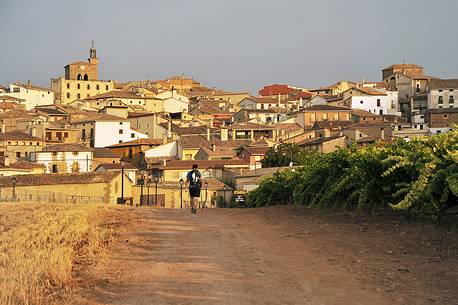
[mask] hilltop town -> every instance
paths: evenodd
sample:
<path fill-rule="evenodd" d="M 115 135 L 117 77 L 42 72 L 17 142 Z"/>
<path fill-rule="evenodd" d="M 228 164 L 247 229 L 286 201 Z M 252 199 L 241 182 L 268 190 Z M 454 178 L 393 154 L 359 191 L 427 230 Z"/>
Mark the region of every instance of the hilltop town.
<path fill-rule="evenodd" d="M 269 149 L 284 143 L 294 143 L 303 150 L 325 153 L 352 146 L 362 147 L 376 143 L 391 142 L 399 138 L 407 140 L 417 136 L 429 136 L 450 131 L 458 121 L 458 79 L 444 79 L 428 75 L 421 66 L 414 64 L 392 64 L 383 69 L 379 80 L 342 81 L 320 88 L 302 88 L 285 84 L 268 84 L 254 96 L 248 92 L 233 92 L 207 87 L 196 80 L 182 75 L 160 80 L 145 80 L 125 82 L 99 79 L 99 61 L 95 47 L 91 46 L 88 60 L 72 62 L 65 66 L 63 76 L 52 78 L 49 88 L 38 87 L 30 82 L 14 83 L 0 87 L 0 201 L 92 202 L 119 203 L 176 208 L 187 206 L 189 199 L 184 194 L 183 180 L 193 164 L 198 164 L 205 180 L 200 201 L 208 207 L 227 206 L 234 193 L 254 190 L 263 177 L 273 174 L 279 168 L 262 168 L 262 161 Z"/>

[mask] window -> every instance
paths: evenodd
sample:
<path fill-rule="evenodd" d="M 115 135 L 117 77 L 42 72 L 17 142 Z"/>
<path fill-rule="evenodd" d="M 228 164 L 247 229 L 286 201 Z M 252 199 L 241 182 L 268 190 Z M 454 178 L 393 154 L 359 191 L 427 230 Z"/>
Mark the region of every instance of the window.
<path fill-rule="evenodd" d="M 438 99 L 438 103 L 441 104 L 443 103 L 443 96 L 439 96 Z"/>
<path fill-rule="evenodd" d="M 70 98 L 70 93 L 67 93 L 67 98 Z"/>
<path fill-rule="evenodd" d="M 363 104 L 363 101 L 360 101 L 360 104 Z"/>
<path fill-rule="evenodd" d="M 328 114 L 327 113 L 323 113 L 323 120 L 327 120 L 328 118 Z"/>
<path fill-rule="evenodd" d="M 415 130 L 417 127 L 417 125 L 414 125 Z"/>
<path fill-rule="evenodd" d="M 107 84 L 106 86 L 106 90 L 109 90 L 109 86 Z"/>
<path fill-rule="evenodd" d="M 80 89 L 81 87 L 79 83 L 77 85 L 77 89 Z"/>
<path fill-rule="evenodd" d="M 440 134 L 441 132 L 441 130 L 437 130 L 437 134 Z"/>
<path fill-rule="evenodd" d="M 119 134 L 123 134 L 123 129 L 119 129 L 118 133 L 119 131 Z"/>
<path fill-rule="evenodd" d="M 67 83 L 67 89 L 70 89 L 70 83 Z"/>
<path fill-rule="evenodd" d="M 77 95 L 78 100 L 79 99 L 80 99 L 81 96 L 79 92 Z"/>
<path fill-rule="evenodd" d="M 90 90 L 90 84 L 87 84 L 87 89 Z"/>
<path fill-rule="evenodd" d="M 123 122 L 119 122 L 119 125 L 123 125 Z"/>
<path fill-rule="evenodd" d="M 334 115 L 334 120 L 337 121 L 339 120 L 339 115 L 340 114 L 336 113 Z"/>
<path fill-rule="evenodd" d="M 87 81 L 88 79 L 88 75 L 86 73 L 84 76 L 84 80 Z"/>
<path fill-rule="evenodd" d="M 84 129 L 82 129 L 82 140 L 84 141 L 86 138 L 86 130 Z"/>
<path fill-rule="evenodd" d="M 64 138 L 68 138 L 68 132 L 64 132 Z"/>
<path fill-rule="evenodd" d="M 131 138 L 135 138 L 135 133 L 131 133 Z"/>
<path fill-rule="evenodd" d="M 58 171 L 57 165 L 55 164 L 53 164 L 52 167 L 52 173 L 57 173 Z"/>
<path fill-rule="evenodd" d="M 78 156 L 79 153 L 77 152 L 73 152 L 71 153 L 75 156 Z"/>
<path fill-rule="evenodd" d="M 377 107 L 380 107 L 381 103 L 380 99 L 377 99 Z"/>
<path fill-rule="evenodd" d="M 450 96 L 449 99 L 449 103 L 454 103 L 454 96 Z"/>
<path fill-rule="evenodd" d="M 383 110 L 380 110 L 379 113 L 381 115 L 383 115 Z"/>
<path fill-rule="evenodd" d="M 419 126 L 421 131 L 422 129 L 423 131 L 424 126 L 422 125 Z"/>
<path fill-rule="evenodd" d="M 438 90 L 439 92 L 443 92 L 443 90 Z"/>
<path fill-rule="evenodd" d="M 402 126 L 400 125 L 398 125 L 398 130 L 401 130 L 402 128 Z"/>
<path fill-rule="evenodd" d="M 100 86 L 98 85 L 96 85 L 96 90 L 99 90 L 100 88 Z"/>
<path fill-rule="evenodd" d="M 416 86 L 416 91 L 417 93 L 420 92 L 420 84 L 417 83 Z"/>
<path fill-rule="evenodd" d="M 52 152 L 52 154 L 53 156 L 57 156 L 57 152 Z"/>
<path fill-rule="evenodd" d="M 16 152 L 16 157 L 19 158 L 21 157 L 21 152 Z"/>
<path fill-rule="evenodd" d="M 133 150 L 131 147 L 129 150 L 128 158 L 131 159 L 132 159 L 133 155 Z"/>
<path fill-rule="evenodd" d="M 119 143 L 123 143 L 123 141 L 121 140 L 119 140 Z"/>
<path fill-rule="evenodd" d="M 448 115 L 446 114 L 443 115 L 444 118 L 448 118 Z"/>

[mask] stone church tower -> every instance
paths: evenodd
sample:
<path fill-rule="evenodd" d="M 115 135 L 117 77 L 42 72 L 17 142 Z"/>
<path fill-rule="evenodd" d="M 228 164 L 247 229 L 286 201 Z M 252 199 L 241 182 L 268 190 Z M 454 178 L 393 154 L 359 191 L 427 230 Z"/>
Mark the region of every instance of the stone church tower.
<path fill-rule="evenodd" d="M 80 61 L 71 63 L 65 66 L 65 79 L 70 80 L 74 80 L 91 81 L 98 80 L 98 62 L 99 60 L 96 55 L 96 49 L 94 46 L 94 41 L 91 42 L 91 47 L 89 51 L 89 55 L 88 62 Z"/>

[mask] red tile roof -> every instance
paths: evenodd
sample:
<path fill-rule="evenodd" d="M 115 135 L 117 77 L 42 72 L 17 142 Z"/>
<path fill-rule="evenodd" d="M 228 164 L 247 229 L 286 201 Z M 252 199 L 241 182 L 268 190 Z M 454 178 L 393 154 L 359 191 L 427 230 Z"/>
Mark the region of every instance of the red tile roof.
<path fill-rule="evenodd" d="M 160 170 L 181 169 L 187 169 L 191 170 L 193 165 L 196 164 L 198 165 L 198 169 L 219 168 L 223 169 L 229 167 L 249 167 L 249 163 L 244 160 L 235 159 L 237 160 L 173 160 L 167 161 L 166 166 L 160 166 L 159 168 Z"/>
<path fill-rule="evenodd" d="M 266 86 L 258 92 L 260 96 L 265 96 L 290 94 L 294 92 L 294 90 L 287 85 L 274 84 L 272 85 Z"/>

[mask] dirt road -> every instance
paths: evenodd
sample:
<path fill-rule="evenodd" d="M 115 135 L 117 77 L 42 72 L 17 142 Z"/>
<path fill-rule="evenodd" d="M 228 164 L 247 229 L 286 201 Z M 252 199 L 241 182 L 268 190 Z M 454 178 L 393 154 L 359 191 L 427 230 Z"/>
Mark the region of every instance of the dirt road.
<path fill-rule="evenodd" d="M 91 305 L 100 304 L 212 304 L 244 305 L 249 304 L 369 305 L 400 304 L 436 304 L 437 298 L 427 298 L 412 291 L 414 299 L 405 298 L 380 283 L 376 272 L 367 276 L 367 270 L 354 269 L 346 260 L 354 260 L 354 264 L 365 264 L 346 252 L 340 252 L 338 245 L 333 245 L 324 252 L 320 243 L 321 237 L 315 234 L 313 223 L 305 226 L 300 217 L 271 210 L 266 214 L 257 210 L 206 209 L 193 216 L 188 211 L 141 208 L 129 211 L 134 215 L 133 224 L 116 240 L 112 254 L 82 276 L 86 286 L 70 303 Z M 339 261 L 339 254 L 344 258 Z M 341 241 L 333 239 L 336 244 Z"/>

